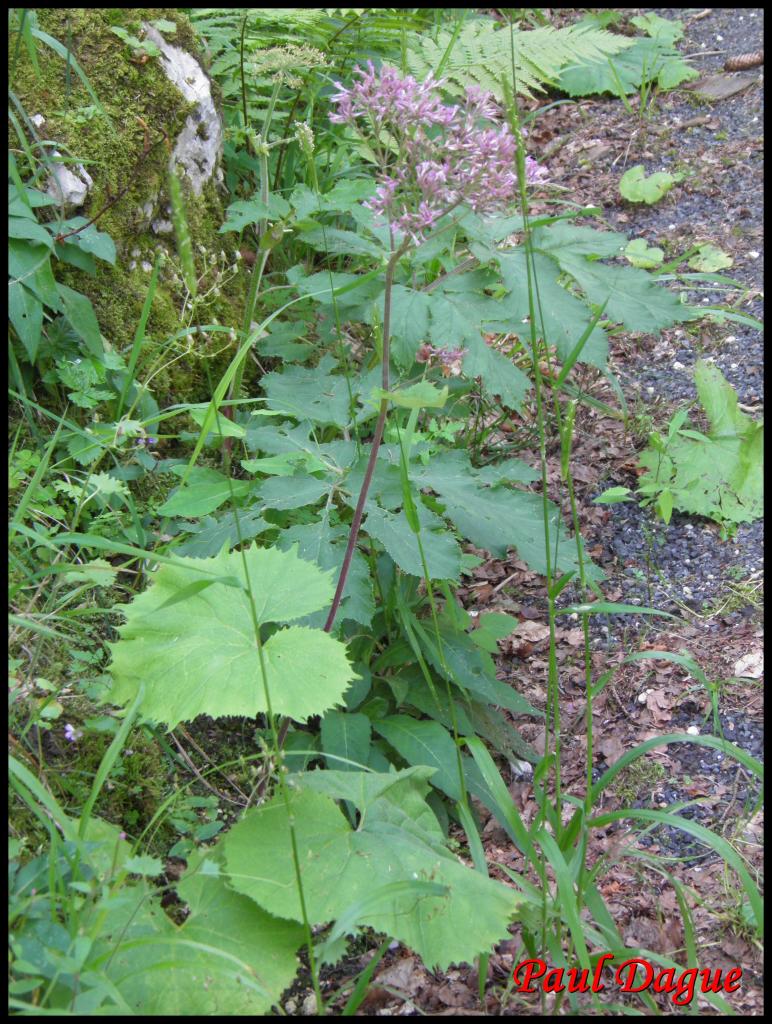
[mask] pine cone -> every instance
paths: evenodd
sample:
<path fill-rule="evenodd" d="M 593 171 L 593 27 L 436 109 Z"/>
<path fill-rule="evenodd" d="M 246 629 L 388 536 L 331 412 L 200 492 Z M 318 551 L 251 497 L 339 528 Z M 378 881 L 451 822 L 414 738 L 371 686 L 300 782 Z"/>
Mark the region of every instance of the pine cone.
<path fill-rule="evenodd" d="M 724 65 L 724 70 L 729 71 L 741 71 L 750 69 L 764 64 L 764 56 L 763 49 L 755 52 L 744 54 L 727 59 Z"/>

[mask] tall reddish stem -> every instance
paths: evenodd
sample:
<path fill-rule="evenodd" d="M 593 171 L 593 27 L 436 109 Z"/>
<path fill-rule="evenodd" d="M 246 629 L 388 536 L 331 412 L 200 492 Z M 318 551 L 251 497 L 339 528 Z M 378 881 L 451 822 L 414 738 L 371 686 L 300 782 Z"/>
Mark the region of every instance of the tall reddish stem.
<path fill-rule="evenodd" d="M 361 525 L 367 496 L 374 472 L 379 449 L 384 431 L 388 408 L 388 399 L 382 398 L 367 465 L 350 529 L 347 546 L 332 604 L 323 631 L 331 632 L 342 598 Z M 391 296 L 394 273 L 397 262 L 407 248 L 404 244 L 392 255 L 387 266 L 385 281 L 382 351 L 382 386 L 384 393 L 389 390 L 389 376 L 390 334 Z"/>
<path fill-rule="evenodd" d="M 348 541 L 332 604 L 323 631 L 331 632 L 340 605 L 362 522 L 366 500 L 374 472 L 377 458 L 385 427 L 388 408 L 388 399 L 383 398 L 381 402 L 368 460 L 349 533 Z M 387 266 L 385 280 L 382 353 L 382 387 L 385 393 L 389 388 L 390 325 L 391 309 L 391 296 L 395 267 L 409 245 L 406 241 L 391 257 Z M 283 745 L 291 720 L 287 717 L 282 722 L 277 738 L 279 750 Z"/>

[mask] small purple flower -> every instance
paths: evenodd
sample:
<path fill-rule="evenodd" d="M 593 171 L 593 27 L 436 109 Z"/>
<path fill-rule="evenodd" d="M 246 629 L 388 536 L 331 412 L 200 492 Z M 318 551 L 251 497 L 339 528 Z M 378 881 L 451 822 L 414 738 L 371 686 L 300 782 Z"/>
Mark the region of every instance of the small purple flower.
<path fill-rule="evenodd" d="M 64 735 L 66 740 L 73 743 L 77 742 L 83 736 L 83 732 L 69 723 L 66 723 L 64 729 Z"/>

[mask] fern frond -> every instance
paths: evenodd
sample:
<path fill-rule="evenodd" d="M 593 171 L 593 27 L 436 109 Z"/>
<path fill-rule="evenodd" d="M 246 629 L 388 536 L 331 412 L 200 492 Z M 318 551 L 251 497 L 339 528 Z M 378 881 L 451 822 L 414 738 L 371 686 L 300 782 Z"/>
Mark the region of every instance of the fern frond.
<path fill-rule="evenodd" d="M 603 61 L 633 44 L 633 40 L 585 25 L 573 25 L 558 29 L 545 26 L 526 31 L 513 30 L 517 93 L 532 98 L 534 92 L 544 92 L 544 85 L 554 84 L 562 68 L 570 64 Z M 468 86 L 475 84 L 492 93 L 502 103 L 505 99 L 503 81 L 510 82 L 512 75 L 512 62 L 509 30 L 488 18 L 470 21 L 464 26 L 443 66 L 442 75 L 447 91 L 462 95 Z M 424 37 L 412 45 L 408 53 L 408 62 L 411 73 L 421 80 L 436 71 L 451 42 L 452 32 L 442 29 L 435 40 Z"/>

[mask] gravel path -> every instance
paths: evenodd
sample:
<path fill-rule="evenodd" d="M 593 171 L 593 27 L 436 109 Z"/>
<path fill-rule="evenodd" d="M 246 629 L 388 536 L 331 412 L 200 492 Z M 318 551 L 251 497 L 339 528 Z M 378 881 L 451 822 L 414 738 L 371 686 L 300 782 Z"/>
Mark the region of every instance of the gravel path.
<path fill-rule="evenodd" d="M 737 95 L 712 103 L 700 102 L 690 90 L 678 89 L 657 98 L 657 109 L 636 143 L 637 122 L 624 115 L 633 137 L 628 160 L 621 161 L 618 146 L 606 159 L 614 187 L 608 187 L 604 211 L 610 225 L 666 249 L 684 251 L 693 243 L 710 241 L 732 255 L 735 264 L 723 273 L 740 281 L 753 297 L 738 309 L 759 319 L 763 317 L 763 154 L 762 147 L 763 87 L 756 83 Z M 604 549 L 597 559 L 627 603 L 651 605 L 672 612 L 688 608 L 700 613 L 727 595 L 727 586 L 762 577 L 764 532 L 763 520 L 741 525 L 731 541 L 721 541 L 719 526 L 707 520 L 675 513 L 667 527 L 650 511 L 630 502 L 609 506 L 609 519 L 592 539 Z M 623 385 L 630 408 L 650 408 L 655 427 L 663 429 L 675 403 L 682 405 L 697 399 L 692 370 L 698 358 L 711 358 L 738 392 L 739 401 L 759 417 L 763 412 L 763 332 L 729 320 L 721 325 L 686 325 L 663 332 L 661 338 L 645 337 L 611 354 L 611 366 Z M 654 12 L 688 24 L 678 47 L 703 74 L 721 74 L 726 59 L 763 48 L 763 10 L 715 9 L 695 22 L 696 9 L 667 9 Z M 626 167 L 642 162 L 648 173 L 669 168 L 687 172 L 686 180 L 654 206 L 626 204 L 619 196 L 617 182 Z M 599 616 L 593 623 L 596 644 L 615 643 L 624 633 L 652 627 L 652 619 Z M 726 292 L 714 290 L 688 293 L 694 305 L 726 303 Z M 605 479 L 595 493 L 617 484 L 635 487 L 633 478 Z M 759 67 L 739 74 L 754 81 L 762 79 Z M 611 131 L 619 137 L 619 123 Z"/>
<path fill-rule="evenodd" d="M 642 161 L 648 173 L 658 170 L 678 170 L 687 174 L 686 180 L 664 201 L 650 207 L 638 206 L 631 220 L 637 234 L 647 238 L 652 245 L 677 238 L 684 250 L 690 243 L 710 241 L 734 257 L 734 266 L 723 272 L 756 293 L 763 289 L 763 85 L 753 83 L 745 91 L 717 102 L 702 101 L 692 92 L 681 88 L 657 99 L 656 129 L 666 131 L 658 138 L 652 138 Z M 763 334 L 753 328 L 729 321 L 702 332 L 696 344 L 686 328 L 668 332 L 620 374 L 626 386 L 646 400 L 656 396 L 680 401 L 696 397 L 692 369 L 699 356 L 711 357 L 737 391 L 741 402 L 755 406 L 763 401 Z M 733 74 L 721 72 L 726 59 L 763 48 L 763 10 L 713 9 L 707 17 L 690 23 L 678 47 L 703 75 L 722 73 L 730 79 L 742 78 L 759 83 L 761 68 Z M 689 300 L 696 305 L 726 301 L 726 294 L 719 291 L 689 292 Z M 693 9 L 667 9 L 655 13 L 689 22 L 697 12 Z M 760 294 L 740 309 L 760 320 L 764 313 Z M 706 116 L 706 124 L 688 124 Z"/>

